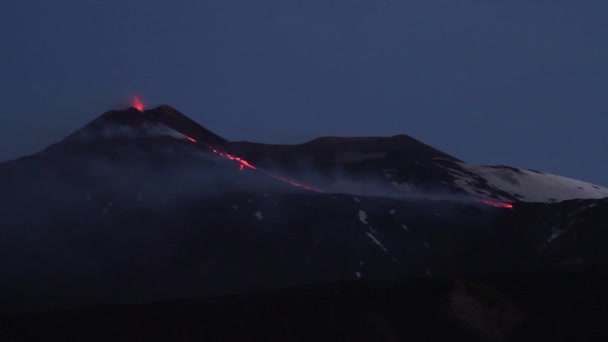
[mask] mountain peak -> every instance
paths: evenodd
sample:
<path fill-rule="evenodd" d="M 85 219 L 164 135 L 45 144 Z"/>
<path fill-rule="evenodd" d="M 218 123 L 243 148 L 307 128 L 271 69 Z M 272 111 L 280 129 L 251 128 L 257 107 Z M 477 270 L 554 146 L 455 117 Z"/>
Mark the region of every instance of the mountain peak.
<path fill-rule="evenodd" d="M 112 125 L 116 125 L 130 128 L 139 129 L 146 125 L 156 125 L 160 124 L 172 129 L 184 135 L 206 143 L 213 146 L 222 145 L 228 142 L 228 141 L 210 130 L 202 126 L 176 109 L 168 105 L 164 104 L 154 108 L 142 111 L 134 107 L 132 107 L 122 110 L 112 110 L 104 113 L 67 138 L 75 136 L 82 132 L 98 132 Z"/>

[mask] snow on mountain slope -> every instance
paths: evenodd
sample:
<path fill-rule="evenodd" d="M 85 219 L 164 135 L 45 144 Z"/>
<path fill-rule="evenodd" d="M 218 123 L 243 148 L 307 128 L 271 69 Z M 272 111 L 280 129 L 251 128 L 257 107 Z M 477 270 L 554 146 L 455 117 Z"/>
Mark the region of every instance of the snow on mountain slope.
<path fill-rule="evenodd" d="M 450 173 L 455 177 L 454 184 L 465 191 L 477 195 L 488 195 L 488 188 L 508 193 L 521 201 L 528 202 L 556 202 L 573 199 L 598 199 L 608 197 L 608 188 L 569 178 L 537 171 L 501 166 L 490 166 L 469 164 L 457 163 L 461 170 L 449 169 Z M 478 186 L 480 176 L 486 183 L 484 187 Z"/>

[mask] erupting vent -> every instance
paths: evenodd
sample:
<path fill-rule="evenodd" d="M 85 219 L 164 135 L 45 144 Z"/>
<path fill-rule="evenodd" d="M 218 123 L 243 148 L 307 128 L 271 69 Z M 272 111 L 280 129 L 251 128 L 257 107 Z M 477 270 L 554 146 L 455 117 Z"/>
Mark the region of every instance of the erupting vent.
<path fill-rule="evenodd" d="M 136 96 L 134 96 L 132 100 L 132 107 L 142 112 L 144 111 L 144 105 L 142 101 Z"/>

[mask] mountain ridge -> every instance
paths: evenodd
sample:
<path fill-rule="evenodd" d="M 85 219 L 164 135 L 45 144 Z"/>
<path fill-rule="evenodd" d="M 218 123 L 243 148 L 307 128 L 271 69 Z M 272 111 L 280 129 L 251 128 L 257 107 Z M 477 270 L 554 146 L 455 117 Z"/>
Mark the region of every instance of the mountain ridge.
<path fill-rule="evenodd" d="M 469 164 L 405 134 L 383 137 L 372 136 L 352 137 L 324 136 L 299 144 L 267 144 L 245 141 L 230 141 L 211 131 L 169 105 L 162 105 L 142 111 L 132 107 L 122 110 L 112 110 L 105 112 L 62 140 L 29 157 L 55 154 L 59 157 L 72 153 L 85 153 L 89 149 L 108 149 L 111 140 L 117 143 L 113 153 L 123 144 L 136 140 L 145 145 L 152 145 L 152 137 L 159 147 L 176 145 L 172 141 L 190 142 L 235 160 L 242 160 L 241 165 L 252 165 L 294 180 L 313 182 L 312 186 L 324 187 L 331 192 L 352 192 L 358 195 L 373 195 L 393 193 L 419 193 L 424 192 L 466 194 L 513 202 L 526 201 L 551 202 L 580 198 L 599 198 L 608 197 L 608 189 L 597 185 L 551 174 L 507 166 L 490 166 Z M 165 137 L 165 143 L 160 142 L 161 137 Z M 348 187 L 343 180 L 348 178 Z"/>

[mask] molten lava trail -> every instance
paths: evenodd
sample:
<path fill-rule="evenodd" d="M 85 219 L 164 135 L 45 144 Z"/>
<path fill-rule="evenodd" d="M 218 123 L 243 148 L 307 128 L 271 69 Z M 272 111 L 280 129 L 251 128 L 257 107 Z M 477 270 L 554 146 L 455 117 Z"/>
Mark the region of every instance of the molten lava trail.
<path fill-rule="evenodd" d="M 215 148 L 205 144 L 208 148 L 216 154 L 228 159 L 233 160 L 239 163 L 239 170 L 243 170 L 245 167 L 248 168 L 261 171 L 273 178 L 292 185 L 298 187 L 311 191 L 322 193 L 327 193 L 321 189 L 300 183 L 291 179 L 277 175 L 267 170 L 260 169 L 250 163 L 246 160 Z M 488 205 L 500 208 L 505 208 L 512 209 L 513 205 L 509 203 L 488 199 L 479 199 L 478 202 Z M 198 141 L 192 137 L 186 136 L 188 140 L 194 143 L 198 143 Z"/>
<path fill-rule="evenodd" d="M 271 177 L 292 185 L 298 187 L 311 191 L 322 193 L 324 193 L 324 191 L 320 189 L 300 183 L 290 179 L 276 175 L 271 172 L 267 170 L 257 168 L 246 160 L 223 151 L 217 149 L 205 144 L 208 148 L 216 154 L 228 159 L 233 160 L 239 163 L 239 170 L 243 170 L 245 167 L 263 172 Z M 199 142 L 192 137 L 186 136 L 187 139 L 192 142 L 197 143 Z"/>
<path fill-rule="evenodd" d="M 489 199 L 480 199 L 478 201 L 487 205 L 493 206 L 495 207 L 512 209 L 513 207 L 513 205 L 511 203 L 503 202 L 498 201 Z"/>

